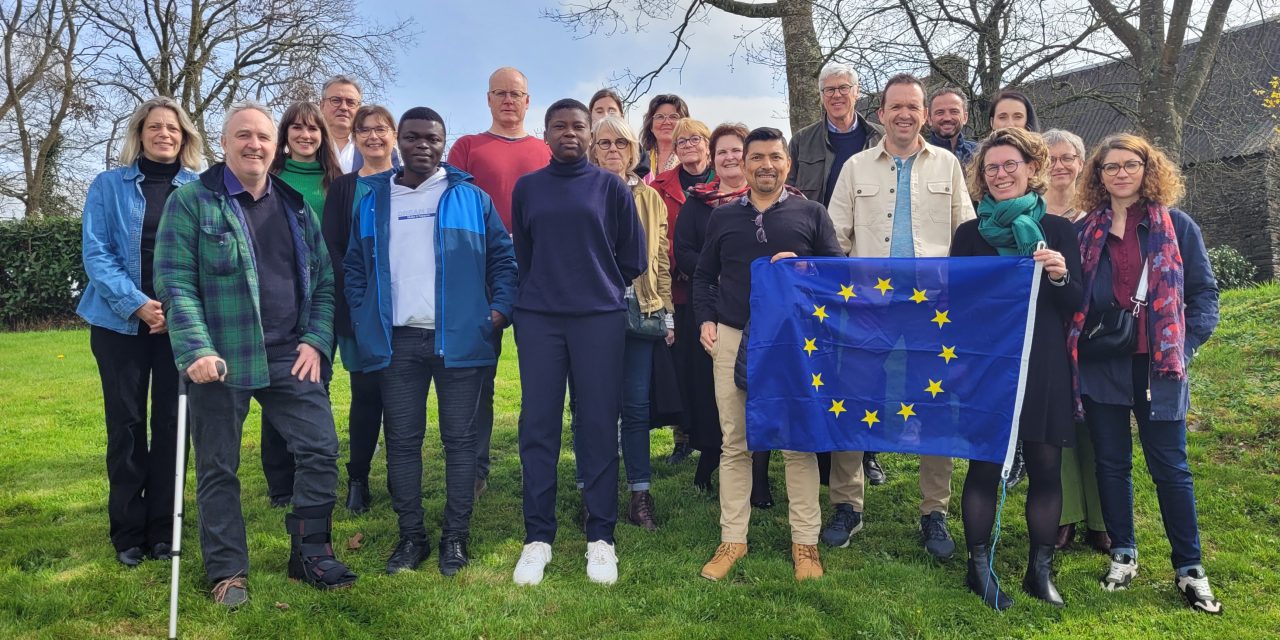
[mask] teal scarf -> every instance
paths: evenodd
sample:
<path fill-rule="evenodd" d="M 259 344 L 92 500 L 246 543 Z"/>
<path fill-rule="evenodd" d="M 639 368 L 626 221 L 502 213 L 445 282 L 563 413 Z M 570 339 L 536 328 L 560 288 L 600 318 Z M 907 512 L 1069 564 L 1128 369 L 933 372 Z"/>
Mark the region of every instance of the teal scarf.
<path fill-rule="evenodd" d="M 1039 193 L 1030 192 L 1023 196 L 1003 201 L 995 201 L 990 194 L 985 195 L 978 206 L 979 232 L 986 242 L 996 249 L 999 255 L 1031 255 L 1035 250 L 1037 245 L 1045 240 L 1044 233 L 1039 221 L 1046 215 L 1046 204 Z"/>

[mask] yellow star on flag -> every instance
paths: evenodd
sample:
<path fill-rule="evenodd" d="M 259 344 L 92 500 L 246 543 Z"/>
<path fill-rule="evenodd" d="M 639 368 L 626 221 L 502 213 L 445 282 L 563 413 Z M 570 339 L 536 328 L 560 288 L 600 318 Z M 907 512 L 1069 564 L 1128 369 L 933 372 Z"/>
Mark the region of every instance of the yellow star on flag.
<path fill-rule="evenodd" d="M 844 400 L 832 400 L 832 405 L 827 411 L 834 413 L 837 419 L 840 415 L 840 414 L 847 411 L 843 406 Z"/>
<path fill-rule="evenodd" d="M 939 311 L 935 310 L 935 317 L 931 322 L 936 322 L 941 330 L 943 324 L 951 322 L 948 316 L 949 311 Z"/>
<path fill-rule="evenodd" d="M 882 296 L 887 294 L 888 291 L 894 289 L 891 285 L 891 279 L 885 279 L 877 278 L 878 283 L 874 288 L 878 290 L 882 293 Z"/>
<path fill-rule="evenodd" d="M 928 299 L 926 295 L 926 291 L 915 289 L 913 287 L 913 294 L 910 299 L 917 303 L 922 303 L 928 301 Z"/>
<path fill-rule="evenodd" d="M 857 297 L 852 288 L 852 285 L 841 285 L 841 291 L 837 294 L 842 296 L 846 302 L 853 297 Z"/>
<path fill-rule="evenodd" d="M 874 424 L 880 421 L 877 416 L 878 416 L 878 410 L 876 411 L 864 410 L 865 414 L 864 418 L 860 421 L 867 423 L 869 429 L 873 427 Z"/>
<path fill-rule="evenodd" d="M 916 415 L 913 409 L 914 404 L 910 404 L 900 403 L 901 410 L 896 413 L 904 418 L 904 422 L 910 417 Z"/>
<path fill-rule="evenodd" d="M 803 349 L 811 358 L 812 352 L 817 350 L 816 344 L 816 338 L 812 339 L 805 338 L 805 343 Z"/>
<path fill-rule="evenodd" d="M 822 323 L 828 316 L 825 310 L 825 305 L 821 306 L 814 305 L 815 310 L 812 315 L 818 318 Z"/>
<path fill-rule="evenodd" d="M 934 398 L 940 393 L 944 392 L 941 386 L 941 381 L 935 381 L 929 378 L 929 386 L 925 390 L 926 392 L 930 392 Z"/>
<path fill-rule="evenodd" d="M 955 353 L 955 346 L 949 347 L 942 345 L 942 352 L 937 356 L 943 358 L 948 365 L 950 360 L 958 357 Z"/>
<path fill-rule="evenodd" d="M 816 374 L 811 374 L 812 380 L 811 385 L 817 389 L 823 385 L 821 372 Z"/>

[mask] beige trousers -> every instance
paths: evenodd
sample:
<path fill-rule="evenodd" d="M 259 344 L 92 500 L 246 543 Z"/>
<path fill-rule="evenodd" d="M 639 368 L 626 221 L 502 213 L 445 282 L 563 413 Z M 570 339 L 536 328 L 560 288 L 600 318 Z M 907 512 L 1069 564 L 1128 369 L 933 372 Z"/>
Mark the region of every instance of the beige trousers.
<path fill-rule="evenodd" d="M 864 508 L 864 496 L 865 482 L 863 466 L 863 452 L 832 452 L 829 488 L 831 504 L 851 504 L 855 511 L 862 512 Z M 950 458 L 934 456 L 920 456 L 919 485 L 923 499 L 920 507 L 921 515 L 927 515 L 934 510 L 947 514 L 951 493 L 951 482 L 953 463 Z"/>
<path fill-rule="evenodd" d="M 719 324 L 717 341 L 712 352 L 714 385 L 723 439 L 720 468 L 720 495 L 722 542 L 746 543 L 751 512 L 750 499 L 752 480 L 752 456 L 747 447 L 745 417 L 746 393 L 734 384 L 734 367 L 742 335 L 740 330 Z M 821 510 L 819 502 L 819 477 L 816 457 L 814 453 L 783 451 L 792 538 L 794 544 L 817 545 L 821 525 Z"/>

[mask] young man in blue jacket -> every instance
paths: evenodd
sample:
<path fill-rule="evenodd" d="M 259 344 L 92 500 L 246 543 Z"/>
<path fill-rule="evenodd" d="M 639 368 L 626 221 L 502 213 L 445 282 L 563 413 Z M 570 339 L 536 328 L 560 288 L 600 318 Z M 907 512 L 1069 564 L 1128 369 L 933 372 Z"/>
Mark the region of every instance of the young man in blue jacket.
<path fill-rule="evenodd" d="M 341 346 L 343 354 L 353 354 L 347 367 L 360 372 L 380 371 L 384 408 L 388 476 L 394 510 L 398 514 L 400 539 L 386 564 L 388 575 L 414 569 L 430 555 L 422 504 L 422 446 L 426 425 L 426 401 L 432 379 L 437 384 L 440 436 L 444 447 L 446 500 L 438 562 L 440 573 L 451 577 L 469 562 L 467 548 L 476 469 L 476 433 L 474 419 L 481 391 L 483 369 L 496 364 L 497 355 L 489 337 L 508 324 L 516 287 L 516 264 L 510 239 L 488 195 L 470 182 L 472 176 L 442 162 L 446 136 L 444 121 L 434 110 L 417 106 L 400 117 L 398 147 L 404 168 L 360 178 L 354 202 L 352 237 L 343 267 L 356 344 Z"/>

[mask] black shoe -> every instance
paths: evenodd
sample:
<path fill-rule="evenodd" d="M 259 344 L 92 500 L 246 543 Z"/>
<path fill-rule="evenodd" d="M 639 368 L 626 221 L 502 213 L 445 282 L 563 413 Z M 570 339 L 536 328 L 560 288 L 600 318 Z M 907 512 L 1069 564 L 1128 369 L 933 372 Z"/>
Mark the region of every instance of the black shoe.
<path fill-rule="evenodd" d="M 887 476 L 878 462 L 876 453 L 872 452 L 865 452 L 863 459 L 864 474 L 870 485 L 876 486 L 885 484 L 887 480 Z"/>
<path fill-rule="evenodd" d="M 401 537 L 387 562 L 386 570 L 388 575 L 394 575 L 403 571 L 414 570 L 429 556 L 430 548 L 424 540 L 417 540 Z"/>
<path fill-rule="evenodd" d="M 862 514 L 854 510 L 851 504 L 835 504 L 835 509 L 832 519 L 824 529 L 821 534 L 822 541 L 829 546 L 841 548 L 848 546 L 851 536 L 861 530 L 863 526 Z"/>
<path fill-rule="evenodd" d="M 753 488 L 750 499 L 750 503 L 753 508 L 768 509 L 774 507 L 775 503 L 770 489 L 766 484 L 765 488 L 758 492 Z"/>
<path fill-rule="evenodd" d="M 168 560 L 172 559 L 172 548 L 169 543 L 162 542 L 152 545 L 149 551 L 149 557 L 154 560 Z"/>
<path fill-rule="evenodd" d="M 943 560 L 949 559 L 953 556 L 955 549 L 955 544 L 947 528 L 945 514 L 938 511 L 933 511 L 929 515 L 920 517 L 920 529 L 923 543 L 926 551 L 936 558 Z"/>
<path fill-rule="evenodd" d="M 292 495 L 270 496 L 270 506 L 273 508 L 284 508 L 290 506 L 292 499 Z"/>
<path fill-rule="evenodd" d="M 368 511 L 371 501 L 371 497 L 367 482 L 367 480 L 349 480 L 348 485 L 348 497 L 346 503 L 346 507 L 349 512 L 355 515 L 361 514 Z"/>
<path fill-rule="evenodd" d="M 469 564 L 469 557 L 466 538 L 458 537 L 444 537 L 440 543 L 438 562 L 439 570 L 442 575 L 452 577 L 461 569 Z"/>
<path fill-rule="evenodd" d="M 1011 490 L 1025 478 L 1026 472 L 1022 444 L 1020 441 L 1017 446 L 1008 477 L 1005 482 L 1006 489 Z"/>
<path fill-rule="evenodd" d="M 136 567 L 142 563 L 145 558 L 145 553 L 141 546 L 134 546 L 117 552 L 116 559 L 123 565 L 130 568 Z"/>
<path fill-rule="evenodd" d="M 668 457 L 667 464 L 672 465 L 677 465 L 686 461 L 691 455 L 693 450 L 688 443 L 675 443 L 672 454 Z"/>
<path fill-rule="evenodd" d="M 1044 545 L 1034 545 L 1030 546 L 1027 572 L 1023 582 L 1023 588 L 1027 593 L 1056 607 L 1061 608 L 1065 606 L 1061 596 L 1052 581 L 1052 563 L 1055 549 L 1051 543 Z"/>
<path fill-rule="evenodd" d="M 998 582 L 990 569 L 988 550 L 986 546 L 979 546 L 970 549 L 966 582 L 969 589 L 984 600 L 988 606 L 998 611 L 1003 611 L 1011 607 L 1014 603 L 1012 599 L 1000 589 Z"/>

